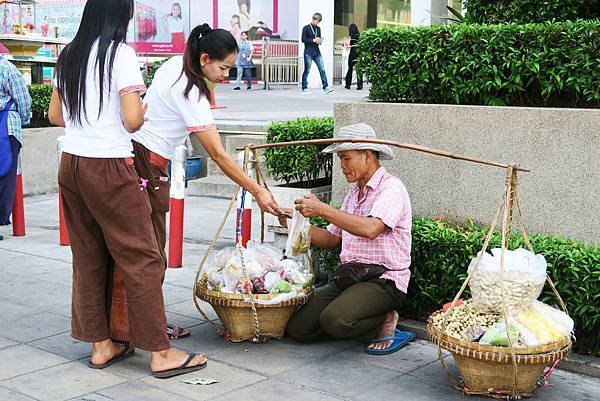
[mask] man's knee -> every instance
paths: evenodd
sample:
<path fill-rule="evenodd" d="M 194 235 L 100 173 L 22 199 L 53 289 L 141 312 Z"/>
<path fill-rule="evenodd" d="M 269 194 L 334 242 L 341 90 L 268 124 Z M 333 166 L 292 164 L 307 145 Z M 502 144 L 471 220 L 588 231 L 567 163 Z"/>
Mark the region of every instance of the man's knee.
<path fill-rule="evenodd" d="M 326 308 L 321 314 L 319 319 L 321 326 L 330 336 L 338 338 L 345 338 L 351 335 L 349 333 L 352 326 L 352 322 L 338 309 L 332 308 Z"/>

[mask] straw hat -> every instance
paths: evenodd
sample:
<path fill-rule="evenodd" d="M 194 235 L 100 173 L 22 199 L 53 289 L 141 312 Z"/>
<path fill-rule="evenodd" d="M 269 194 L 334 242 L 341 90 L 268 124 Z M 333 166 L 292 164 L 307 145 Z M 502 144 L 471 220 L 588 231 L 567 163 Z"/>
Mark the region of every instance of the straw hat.
<path fill-rule="evenodd" d="M 341 151 L 354 150 L 371 150 L 375 152 L 378 152 L 381 160 L 389 160 L 394 159 L 395 156 L 391 148 L 387 145 L 371 143 L 334 143 L 325 148 L 322 152 L 325 153 L 336 153 Z M 341 127 L 338 138 L 342 138 L 355 139 L 359 138 L 372 139 L 377 139 L 375 131 L 371 126 L 362 123 Z"/>

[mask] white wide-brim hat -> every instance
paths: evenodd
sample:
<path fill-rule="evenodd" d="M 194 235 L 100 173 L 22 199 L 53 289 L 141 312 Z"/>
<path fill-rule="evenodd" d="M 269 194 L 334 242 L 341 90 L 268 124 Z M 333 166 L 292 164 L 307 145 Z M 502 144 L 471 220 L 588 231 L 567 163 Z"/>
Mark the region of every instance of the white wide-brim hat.
<path fill-rule="evenodd" d="M 392 160 L 395 156 L 391 148 L 387 145 L 372 143 L 334 143 L 325 148 L 322 152 L 325 153 L 336 153 L 341 151 L 356 150 L 371 150 L 379 153 L 379 158 L 382 160 Z M 375 131 L 371 126 L 362 123 L 341 127 L 338 138 L 359 139 L 377 139 Z"/>

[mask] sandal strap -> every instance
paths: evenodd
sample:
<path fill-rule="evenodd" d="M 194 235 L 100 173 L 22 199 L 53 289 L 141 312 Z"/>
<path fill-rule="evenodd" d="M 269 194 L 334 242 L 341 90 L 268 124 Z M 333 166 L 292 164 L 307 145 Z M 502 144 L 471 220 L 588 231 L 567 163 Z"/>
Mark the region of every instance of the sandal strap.
<path fill-rule="evenodd" d="M 178 369 L 184 368 L 188 366 L 191 361 L 198 355 L 194 353 L 190 353 L 187 359 Z"/>

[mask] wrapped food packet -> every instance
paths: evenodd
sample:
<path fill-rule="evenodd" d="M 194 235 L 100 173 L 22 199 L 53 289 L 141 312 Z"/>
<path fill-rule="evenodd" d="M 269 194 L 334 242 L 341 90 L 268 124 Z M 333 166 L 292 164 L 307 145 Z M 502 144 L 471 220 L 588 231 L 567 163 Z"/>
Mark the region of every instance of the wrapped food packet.
<path fill-rule="evenodd" d="M 504 321 L 501 321 L 496 324 L 488 329 L 478 342 L 481 344 L 500 346 L 509 346 L 509 337 L 510 335 L 510 340 L 514 347 L 516 346 L 519 339 L 519 332 L 518 328 L 514 324 L 509 321 L 508 326 L 508 332 Z"/>
<path fill-rule="evenodd" d="M 308 253 L 310 246 L 310 220 L 294 209 L 292 221 L 288 228 L 288 238 L 286 244 L 285 257 L 292 258 Z"/>

